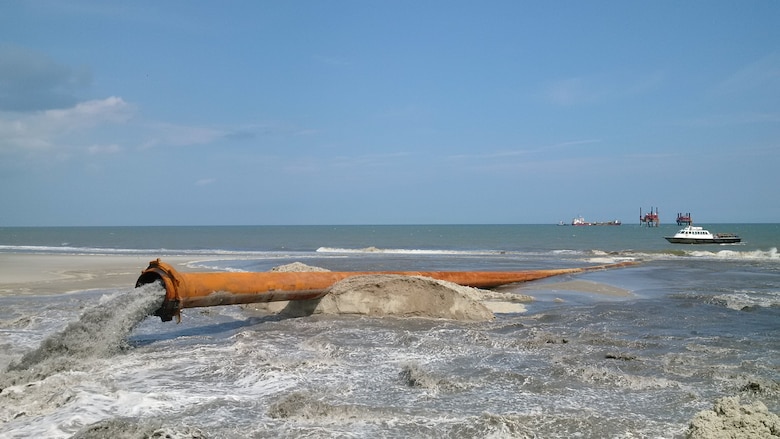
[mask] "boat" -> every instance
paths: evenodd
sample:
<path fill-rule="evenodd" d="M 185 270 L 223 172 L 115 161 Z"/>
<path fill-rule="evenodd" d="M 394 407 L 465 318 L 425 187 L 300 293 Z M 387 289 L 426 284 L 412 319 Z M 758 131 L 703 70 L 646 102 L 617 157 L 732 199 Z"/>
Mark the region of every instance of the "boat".
<path fill-rule="evenodd" d="M 669 243 L 684 244 L 718 244 L 737 243 L 741 242 L 741 238 L 737 235 L 732 233 L 719 233 L 713 234 L 702 227 L 689 225 L 678 231 L 674 236 L 668 237 L 664 237 Z"/>
<path fill-rule="evenodd" d="M 609 221 L 603 222 L 590 222 L 586 221 L 583 217 L 577 217 L 572 219 L 571 225 L 576 226 L 602 226 L 606 225 L 613 226 L 618 226 L 622 224 L 620 220 Z"/>

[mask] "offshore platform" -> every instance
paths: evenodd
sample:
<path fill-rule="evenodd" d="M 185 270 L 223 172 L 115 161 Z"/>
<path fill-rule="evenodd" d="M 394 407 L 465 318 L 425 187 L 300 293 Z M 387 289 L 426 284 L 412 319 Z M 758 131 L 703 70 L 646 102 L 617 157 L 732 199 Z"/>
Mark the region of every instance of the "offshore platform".
<path fill-rule="evenodd" d="M 677 219 L 676 221 L 678 226 L 687 225 L 692 225 L 693 222 L 692 219 L 691 213 L 678 213 L 677 215 Z"/>
<path fill-rule="evenodd" d="M 657 207 L 655 207 L 655 211 L 651 206 L 650 212 L 643 214 L 641 206 L 640 209 L 640 213 L 639 218 L 641 227 L 643 225 L 649 227 L 658 227 L 660 224 L 660 220 Z"/>

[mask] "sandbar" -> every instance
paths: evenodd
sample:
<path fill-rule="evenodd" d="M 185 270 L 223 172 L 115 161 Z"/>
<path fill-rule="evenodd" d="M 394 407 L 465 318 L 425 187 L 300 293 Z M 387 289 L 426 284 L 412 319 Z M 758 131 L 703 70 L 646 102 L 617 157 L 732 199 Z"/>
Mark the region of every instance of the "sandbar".
<path fill-rule="evenodd" d="M 531 286 L 525 286 L 522 288 L 523 292 L 533 295 L 532 291 L 554 291 L 577 292 L 595 294 L 614 297 L 627 297 L 632 296 L 632 292 L 625 289 L 602 283 L 584 280 L 573 280 L 561 282 L 535 284 Z"/>

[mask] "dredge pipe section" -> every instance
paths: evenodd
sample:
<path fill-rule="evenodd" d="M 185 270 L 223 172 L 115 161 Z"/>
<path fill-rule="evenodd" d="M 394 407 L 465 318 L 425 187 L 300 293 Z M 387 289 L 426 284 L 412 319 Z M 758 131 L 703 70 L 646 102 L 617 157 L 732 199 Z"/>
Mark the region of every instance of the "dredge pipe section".
<path fill-rule="evenodd" d="M 280 301 L 317 299 L 326 295 L 329 287 L 341 280 L 349 277 L 362 275 L 393 274 L 409 276 L 422 276 L 451 282 L 465 286 L 480 288 L 492 288 L 507 284 L 530 281 L 558 275 L 626 266 L 636 264 L 629 262 L 580 268 L 503 272 L 437 272 L 415 271 L 347 272 L 193 272 L 181 273 L 175 270 L 172 266 L 158 259 L 150 262 L 149 266 L 142 272 L 136 283 L 136 287 L 160 281 L 166 292 L 162 306 L 153 314 L 165 321 L 170 321 L 174 316 L 179 317 L 181 308 L 189 308 Z"/>

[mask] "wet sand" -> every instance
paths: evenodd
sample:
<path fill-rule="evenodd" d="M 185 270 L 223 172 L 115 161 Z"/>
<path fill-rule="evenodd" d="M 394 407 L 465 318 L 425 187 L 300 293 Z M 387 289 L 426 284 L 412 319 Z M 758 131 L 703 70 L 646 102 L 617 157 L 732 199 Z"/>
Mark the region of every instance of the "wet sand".
<path fill-rule="evenodd" d="M 522 288 L 523 292 L 527 294 L 533 295 L 533 291 L 542 291 L 553 292 L 558 291 L 572 293 L 585 293 L 616 297 L 628 297 L 632 296 L 631 291 L 610 285 L 586 280 L 570 280 L 572 281 L 544 283 L 529 285 Z"/>

